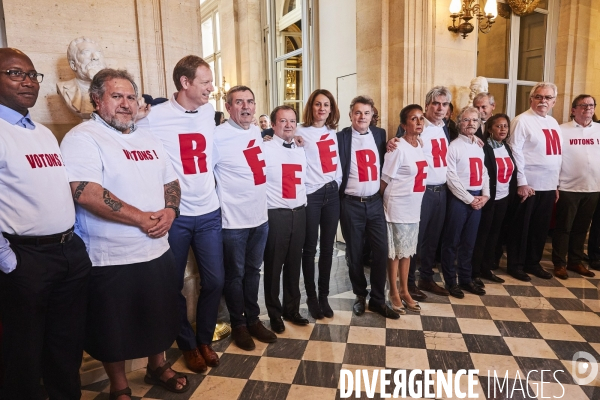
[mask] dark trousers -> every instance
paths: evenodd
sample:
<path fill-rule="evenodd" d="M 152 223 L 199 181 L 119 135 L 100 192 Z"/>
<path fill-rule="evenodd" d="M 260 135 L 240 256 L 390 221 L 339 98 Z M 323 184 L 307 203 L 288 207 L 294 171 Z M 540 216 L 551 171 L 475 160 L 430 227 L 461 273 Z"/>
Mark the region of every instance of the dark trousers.
<path fill-rule="evenodd" d="M 489 273 L 498 260 L 497 254 L 502 252 L 501 245 L 499 239 L 506 213 L 510 200 L 509 196 L 496 201 L 488 201 L 481 211 L 481 217 L 479 227 L 472 258 L 472 278 L 480 277 L 482 273 Z"/>
<path fill-rule="evenodd" d="M 265 304 L 270 318 L 278 318 L 283 315 L 291 316 L 299 311 L 301 295 L 299 285 L 302 255 L 302 248 L 306 234 L 306 210 L 304 206 L 294 209 L 268 209 L 269 225 L 269 230 L 264 253 L 264 284 Z M 283 305 L 279 298 L 281 276 L 283 271 Z"/>
<path fill-rule="evenodd" d="M 222 229 L 225 276 L 224 292 L 227 306 L 230 314 L 230 319 L 232 328 L 244 325 L 252 325 L 259 321 L 260 309 L 258 303 L 258 296 L 260 277 L 260 267 L 262 263 L 269 228 L 268 221 L 254 228 L 232 229 Z"/>
<path fill-rule="evenodd" d="M 588 253 L 589 261 L 597 263 L 600 262 L 600 200 L 596 207 L 592 218 L 592 222 L 590 228 L 588 242 Z"/>
<path fill-rule="evenodd" d="M 522 203 L 518 205 L 509 230 L 507 240 L 507 272 L 522 271 L 527 268 L 537 268 L 542 258 L 545 244 L 551 220 L 552 212 L 556 197 L 556 192 L 552 190 L 550 191 L 536 191 L 534 196 L 529 197 Z"/>
<path fill-rule="evenodd" d="M 306 217 L 306 233 L 302 256 L 302 269 L 307 297 L 316 296 L 315 277 L 315 262 L 316 250 L 320 230 L 320 239 L 318 269 L 318 290 L 320 296 L 327 296 L 329 292 L 329 284 L 333 253 L 333 248 L 340 212 L 340 201 L 337 183 L 333 181 L 307 196 Z"/>
<path fill-rule="evenodd" d="M 556 206 L 556 222 L 553 234 L 552 249 L 552 261 L 555 266 L 562 266 L 578 264 L 584 259 L 584 246 L 585 240 L 599 197 L 600 193 L 587 193 L 559 191 L 559 199 Z"/>
<path fill-rule="evenodd" d="M 367 282 L 362 264 L 363 247 L 365 239 L 370 243 L 373 254 L 370 274 L 371 286 L 371 300 L 375 306 L 385 304 L 386 265 L 388 252 L 387 229 L 382 200 L 379 196 L 371 201 L 363 202 L 349 198 L 343 197 L 341 201 L 341 208 L 340 221 L 343 236 L 345 240 L 349 263 L 349 276 L 352 286 L 354 295 L 366 297 L 369 293 L 367 289 Z"/>
<path fill-rule="evenodd" d="M 435 262 L 436 253 L 443 229 L 446 214 L 447 190 L 445 184 L 438 191 L 434 191 L 430 188 L 426 189 L 423 198 L 421 208 L 418 238 L 417 252 L 415 257 L 411 257 L 408 278 L 408 286 L 415 286 L 415 275 L 417 263 L 417 259 L 420 259 L 420 265 L 419 270 L 421 279 L 433 281 L 434 274 L 433 269 Z"/>
<path fill-rule="evenodd" d="M 220 300 L 223 289 L 225 275 L 223 261 L 222 229 L 221 210 L 218 209 L 210 213 L 198 216 L 181 216 L 174 221 L 169 231 L 169 243 L 175 259 L 178 283 L 179 309 L 181 330 L 177 340 L 178 347 L 182 350 L 190 350 L 195 348 L 200 344 L 210 344 L 214 333 Z M 201 288 L 196 306 L 196 334 L 188 319 L 187 302 L 182 292 L 190 245 L 198 267 Z"/>
<path fill-rule="evenodd" d="M 79 370 L 82 361 L 89 278 L 92 266 L 83 241 L 75 234 L 71 240 L 63 244 L 29 245 L 10 245 L 17 257 L 17 268 L 9 274 L 0 273 L 0 300 L 3 330 L 2 347 L 4 370 L 2 399 L 43 399 L 39 380 L 43 378 L 45 389 L 50 399 L 77 399 L 81 397 Z"/>
<path fill-rule="evenodd" d="M 481 210 L 476 210 L 450 193 L 448 196 L 447 213 L 442 241 L 442 250 L 441 255 L 442 267 L 445 283 L 448 288 L 456 284 L 456 274 L 458 271 L 458 284 L 469 284 L 472 280 L 472 257 L 481 215 Z M 480 195 L 481 191 L 469 191 L 472 195 L 476 196 Z M 458 263 L 455 269 L 455 259 Z"/>

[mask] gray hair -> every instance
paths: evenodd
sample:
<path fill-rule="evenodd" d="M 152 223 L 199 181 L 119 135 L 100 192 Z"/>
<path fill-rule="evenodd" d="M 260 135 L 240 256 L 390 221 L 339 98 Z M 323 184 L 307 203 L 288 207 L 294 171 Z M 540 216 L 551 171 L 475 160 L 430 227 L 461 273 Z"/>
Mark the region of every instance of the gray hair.
<path fill-rule="evenodd" d="M 495 99 L 493 95 L 491 93 L 487 92 L 480 92 L 474 97 L 472 102 L 473 104 L 474 105 L 476 101 L 483 100 L 486 98 L 488 98 L 490 105 L 495 105 Z"/>
<path fill-rule="evenodd" d="M 368 96 L 360 95 L 354 98 L 353 98 L 350 104 L 350 111 L 351 113 L 353 109 L 355 105 L 355 104 L 359 103 L 360 104 L 370 105 L 373 110 L 374 106 L 374 102 L 372 98 Z"/>
<path fill-rule="evenodd" d="M 549 88 L 553 90 L 554 91 L 554 95 L 556 98 L 557 94 L 557 87 L 554 83 L 550 82 L 540 82 L 535 85 L 532 88 L 530 92 L 530 98 L 534 96 L 536 91 L 539 89 Z"/>
<path fill-rule="evenodd" d="M 426 98 L 426 106 L 432 103 L 436 97 L 441 96 L 445 96 L 447 100 L 447 102 L 451 102 L 452 101 L 452 97 L 451 93 L 447 87 L 443 86 L 436 86 L 433 88 L 427 93 Z"/>
<path fill-rule="evenodd" d="M 90 85 L 89 92 L 90 100 L 95 109 L 97 106 L 95 99 L 101 99 L 104 95 L 106 89 L 105 82 L 111 79 L 126 79 L 131 83 L 134 89 L 136 97 L 138 97 L 138 88 L 130 73 L 125 70 L 119 69 L 105 68 L 97 73 L 94 77 Z"/>
<path fill-rule="evenodd" d="M 69 63 L 74 62 L 75 62 L 79 48 L 78 50 L 78 44 L 82 43 L 83 42 L 87 42 L 97 44 L 95 41 L 86 37 L 80 37 L 71 41 L 68 47 L 67 52 L 67 58 L 69 62 Z"/>
<path fill-rule="evenodd" d="M 460 132 L 460 123 L 464 114 L 471 113 L 473 113 L 477 115 L 478 123 L 481 128 L 482 124 L 481 117 L 479 112 L 476 107 L 471 106 L 467 106 L 460 110 L 460 111 L 457 117 L 456 122 L 459 128 L 459 134 Z"/>

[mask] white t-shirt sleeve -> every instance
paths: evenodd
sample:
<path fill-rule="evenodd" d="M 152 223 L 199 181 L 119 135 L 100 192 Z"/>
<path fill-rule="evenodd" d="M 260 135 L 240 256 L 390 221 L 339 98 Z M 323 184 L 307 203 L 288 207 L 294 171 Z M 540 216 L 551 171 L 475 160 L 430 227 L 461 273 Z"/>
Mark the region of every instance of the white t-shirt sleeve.
<path fill-rule="evenodd" d="M 174 181 L 178 179 L 178 177 L 175 171 L 170 158 L 169 158 L 168 154 L 159 140 L 157 140 L 158 148 L 157 146 L 157 151 L 160 155 L 161 159 L 163 159 L 165 163 L 164 176 L 164 180 L 163 185 Z"/>
<path fill-rule="evenodd" d="M 446 174 L 447 178 L 447 184 L 452 193 L 460 200 L 467 204 L 471 204 L 474 198 L 466 189 L 462 183 L 459 177 L 457 170 L 458 159 L 459 153 L 458 146 L 449 146 L 447 156 L 447 170 Z M 489 192 L 489 186 L 488 188 L 488 194 Z"/>
<path fill-rule="evenodd" d="M 17 262 L 15 254 L 10 247 L 10 243 L 6 240 L 0 232 L 0 269 L 3 273 L 7 274 L 11 272 L 16 268 Z"/>
<path fill-rule="evenodd" d="M 483 165 L 482 180 L 483 178 L 483 186 L 481 191 L 481 195 L 489 198 L 490 196 L 489 179 L 489 175 L 487 169 L 485 165 Z"/>
<path fill-rule="evenodd" d="M 338 157 L 338 161 L 336 169 L 335 182 L 336 180 L 338 189 L 342 186 L 341 185 L 343 177 L 343 172 L 341 162 L 339 159 L 339 155 Z M 339 153 L 339 148 L 338 150 L 338 155 Z"/>
<path fill-rule="evenodd" d="M 402 158 L 403 153 L 397 148 L 392 152 L 386 153 L 384 157 L 384 162 L 381 175 L 383 181 L 389 184 L 391 180 L 397 176 L 398 169 L 401 162 L 403 161 Z"/>
<path fill-rule="evenodd" d="M 61 151 L 65 164 L 70 182 L 92 182 L 103 186 L 103 165 L 97 143 L 88 136 L 80 134 L 72 135 L 67 134 L 61 144 Z"/>
<path fill-rule="evenodd" d="M 527 134 L 526 129 L 526 124 L 520 123 L 518 119 L 513 125 L 511 135 L 509 139 L 509 143 L 517 169 L 517 185 L 519 186 L 528 185 L 525 173 L 525 161 L 523 152 L 523 148 L 525 143 Z"/>

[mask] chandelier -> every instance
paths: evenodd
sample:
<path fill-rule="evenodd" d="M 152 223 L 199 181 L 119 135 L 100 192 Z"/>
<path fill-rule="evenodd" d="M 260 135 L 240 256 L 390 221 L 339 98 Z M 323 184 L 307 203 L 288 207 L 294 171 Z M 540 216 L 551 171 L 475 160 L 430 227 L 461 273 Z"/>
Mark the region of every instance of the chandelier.
<path fill-rule="evenodd" d="M 476 17 L 479 30 L 483 33 L 488 33 L 498 14 L 496 0 L 487 0 L 482 14 L 481 7 L 478 0 L 452 0 L 449 9 L 452 20 L 452 26 L 447 27 L 449 31 L 460 34 L 464 38 L 474 30 L 474 25 L 469 21 Z M 459 25 L 456 24 L 458 18 Z"/>

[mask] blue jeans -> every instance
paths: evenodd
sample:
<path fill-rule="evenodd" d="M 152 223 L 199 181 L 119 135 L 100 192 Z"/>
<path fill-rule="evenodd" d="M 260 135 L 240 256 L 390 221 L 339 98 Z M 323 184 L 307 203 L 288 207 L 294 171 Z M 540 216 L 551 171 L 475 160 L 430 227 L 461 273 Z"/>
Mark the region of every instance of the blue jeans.
<path fill-rule="evenodd" d="M 226 302 L 230 315 L 232 329 L 243 325 L 252 325 L 259 321 L 260 309 L 258 305 L 258 296 L 260 277 L 260 268 L 263 258 L 268 232 L 268 221 L 254 228 L 236 229 L 223 229 L 223 242 L 225 273 L 225 283 L 224 290 Z"/>
<path fill-rule="evenodd" d="M 334 243 L 340 212 L 340 201 L 337 183 L 333 181 L 307 196 L 306 219 L 306 233 L 303 250 L 302 261 L 302 269 L 307 297 L 316 296 L 315 277 L 315 260 L 317 243 L 319 238 L 319 227 L 320 229 L 320 252 L 318 264 L 319 275 L 318 280 L 318 290 L 320 296 L 327 296 L 329 292 L 329 285 Z"/>
<path fill-rule="evenodd" d="M 220 208 L 208 214 L 197 216 L 181 216 L 174 221 L 169 232 L 169 243 L 175 258 L 178 281 L 179 309 L 181 324 L 181 330 L 176 342 L 181 350 L 192 350 L 200 344 L 211 344 L 217 318 L 219 304 L 223 289 L 225 274 L 223 264 L 222 228 L 221 212 Z M 181 292 L 184 284 L 184 278 L 190 246 L 191 246 L 199 271 L 201 288 L 196 308 L 196 334 L 193 330 L 188 320 L 186 299 Z"/>
<path fill-rule="evenodd" d="M 450 192 L 448 196 L 447 212 L 442 241 L 442 267 L 445 283 L 448 288 L 456 284 L 456 274 L 458 269 L 458 284 L 469 284 L 472 280 L 472 256 L 481 217 L 481 210 L 476 210 L 456 197 Z M 476 196 L 480 195 L 481 191 L 469 191 L 472 195 Z M 455 268 L 454 262 L 457 258 L 457 268 Z"/>

